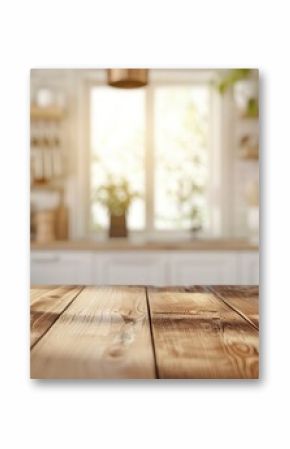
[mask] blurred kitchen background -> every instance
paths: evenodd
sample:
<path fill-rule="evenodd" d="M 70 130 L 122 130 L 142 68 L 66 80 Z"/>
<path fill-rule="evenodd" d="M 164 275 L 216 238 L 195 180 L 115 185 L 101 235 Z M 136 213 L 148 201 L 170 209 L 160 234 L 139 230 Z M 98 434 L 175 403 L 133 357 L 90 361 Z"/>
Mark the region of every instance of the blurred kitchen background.
<path fill-rule="evenodd" d="M 259 284 L 259 120 L 258 71 L 251 69 L 216 70 L 96 69 L 33 69 L 31 73 L 31 133 L 30 137 L 31 181 L 31 218 L 30 222 L 31 252 L 31 284 L 132 284 L 171 285 L 208 284 Z"/>

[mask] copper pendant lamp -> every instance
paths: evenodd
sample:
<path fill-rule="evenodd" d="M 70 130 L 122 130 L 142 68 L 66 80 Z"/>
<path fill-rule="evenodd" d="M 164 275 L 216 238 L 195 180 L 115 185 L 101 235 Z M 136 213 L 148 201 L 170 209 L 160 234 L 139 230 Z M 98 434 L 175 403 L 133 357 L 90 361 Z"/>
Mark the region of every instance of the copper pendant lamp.
<path fill-rule="evenodd" d="M 111 86 L 121 88 L 134 88 L 146 86 L 148 83 L 148 69 L 108 69 L 107 73 L 108 75 L 108 84 Z"/>

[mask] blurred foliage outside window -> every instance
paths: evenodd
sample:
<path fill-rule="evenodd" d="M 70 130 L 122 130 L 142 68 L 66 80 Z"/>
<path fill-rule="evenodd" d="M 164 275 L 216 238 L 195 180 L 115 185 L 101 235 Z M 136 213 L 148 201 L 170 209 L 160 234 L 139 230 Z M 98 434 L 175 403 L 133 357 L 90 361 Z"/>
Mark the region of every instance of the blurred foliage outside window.
<path fill-rule="evenodd" d="M 102 186 L 107 185 L 109 180 L 117 185 L 125 180 L 132 191 L 137 192 L 136 198 L 130 205 L 128 212 L 128 227 L 132 230 L 146 230 L 146 201 L 154 204 L 153 226 L 157 230 L 199 230 L 206 226 L 208 218 L 208 207 L 207 194 L 209 178 L 210 95 L 210 86 L 206 84 L 153 87 L 153 110 L 146 110 L 146 89 L 119 89 L 108 87 L 92 87 L 91 95 L 91 229 L 95 230 L 107 228 L 109 220 L 107 208 L 96 197 L 96 193 L 102 191 Z M 145 186 L 146 172 L 148 169 L 147 178 L 153 182 L 153 198 L 150 198 Z M 152 142 L 152 156 L 146 164 L 146 154 L 148 142 Z M 148 114 L 152 117 L 153 129 L 148 128 Z M 152 134 L 148 140 L 148 132 Z"/>

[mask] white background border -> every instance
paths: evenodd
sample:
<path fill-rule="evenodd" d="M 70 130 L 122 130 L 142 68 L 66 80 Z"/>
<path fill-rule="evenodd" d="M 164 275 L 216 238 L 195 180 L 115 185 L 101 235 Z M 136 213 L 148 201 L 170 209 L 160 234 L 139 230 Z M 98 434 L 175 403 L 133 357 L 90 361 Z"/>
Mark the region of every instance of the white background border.
<path fill-rule="evenodd" d="M 290 165 L 289 130 L 289 21 L 288 2 L 280 0 L 266 2 L 222 0 L 141 2 L 136 0 L 108 1 L 10 1 L 0 6 L 1 80 L 0 84 L 1 168 L 1 322 L 0 331 L 1 353 L 1 393 L 0 406 L 3 413 L 0 446 L 4 448 L 97 448 L 117 447 L 136 448 L 161 447 L 231 448 L 276 447 L 283 448 L 289 446 L 289 412 L 288 408 L 289 388 L 289 265 L 289 169 Z M 262 149 L 261 178 L 262 190 L 261 313 L 262 321 L 261 344 L 262 380 L 254 382 L 221 381 L 89 382 L 38 382 L 29 380 L 28 324 L 29 252 L 29 184 L 28 180 L 29 106 L 29 69 L 33 67 L 83 67 L 140 66 L 146 67 L 176 68 L 187 67 L 258 67 L 261 75 L 261 137 Z"/>

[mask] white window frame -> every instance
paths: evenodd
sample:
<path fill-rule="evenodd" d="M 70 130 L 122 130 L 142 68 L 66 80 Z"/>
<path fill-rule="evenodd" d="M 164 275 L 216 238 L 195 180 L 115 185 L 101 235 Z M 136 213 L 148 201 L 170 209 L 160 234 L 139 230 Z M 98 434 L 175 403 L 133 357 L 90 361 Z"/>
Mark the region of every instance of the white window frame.
<path fill-rule="evenodd" d="M 210 181 L 208 192 L 208 201 L 210 212 L 210 227 L 208 231 L 200 234 L 200 238 L 230 236 L 231 222 L 228 211 L 230 198 L 226 187 L 230 181 L 231 163 L 229 156 L 231 145 L 231 137 L 228 133 L 228 125 L 222 121 L 227 119 L 227 110 L 230 114 L 228 95 L 221 96 L 215 87 L 218 77 L 218 71 L 213 69 L 205 70 L 193 69 L 173 70 L 150 69 L 150 81 L 147 89 L 146 102 L 146 124 L 145 159 L 146 167 L 145 172 L 146 212 L 145 230 L 131 231 L 129 236 L 138 238 L 157 239 L 182 238 L 189 235 L 190 231 L 178 230 L 154 230 L 154 181 L 152 177 L 154 173 L 153 167 L 154 151 L 153 135 L 154 117 L 147 111 L 152 110 L 153 92 L 154 87 L 158 86 L 203 84 L 207 82 L 212 85 L 210 98 L 212 111 L 211 118 L 214 122 L 210 124 L 212 132 L 209 148 L 210 155 L 209 159 L 210 163 L 209 169 Z M 80 70 L 78 74 L 78 87 L 76 91 L 76 101 L 78 105 L 74 125 L 74 132 L 76 136 L 76 167 L 77 181 L 74 194 L 76 206 L 71 231 L 73 238 L 104 238 L 108 235 L 105 230 L 97 233 L 90 231 L 89 223 L 90 217 L 90 195 L 91 189 L 90 182 L 91 178 L 90 173 L 91 148 L 90 135 L 90 91 L 93 86 L 103 86 L 106 82 L 106 70 Z"/>

